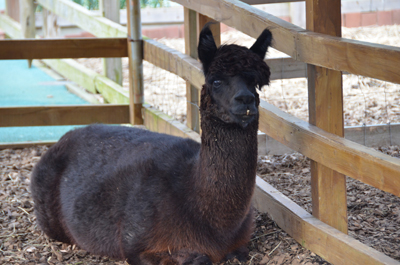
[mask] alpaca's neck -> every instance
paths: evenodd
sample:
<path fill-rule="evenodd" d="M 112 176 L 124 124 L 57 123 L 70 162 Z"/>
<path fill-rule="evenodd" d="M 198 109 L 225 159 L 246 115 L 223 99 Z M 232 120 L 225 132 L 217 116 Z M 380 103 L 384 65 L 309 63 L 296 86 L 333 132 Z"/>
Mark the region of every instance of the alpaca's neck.
<path fill-rule="evenodd" d="M 218 218 L 218 225 L 224 226 L 223 222 L 229 223 L 240 216 L 243 216 L 248 211 L 255 184 L 255 180 L 257 157 L 257 132 L 258 124 L 255 122 L 244 129 L 234 125 L 227 125 L 212 119 L 204 118 L 202 121 L 202 141 L 200 155 L 200 159 L 197 171 L 195 183 L 196 189 L 195 193 L 199 199 L 198 205 L 204 209 L 200 209 L 203 213 L 211 218 Z"/>

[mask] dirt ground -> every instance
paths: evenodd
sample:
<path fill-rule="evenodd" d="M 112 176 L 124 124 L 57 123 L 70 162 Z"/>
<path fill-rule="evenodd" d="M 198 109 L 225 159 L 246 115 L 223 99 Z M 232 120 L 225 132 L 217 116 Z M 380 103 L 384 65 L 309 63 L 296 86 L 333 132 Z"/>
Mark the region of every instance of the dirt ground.
<path fill-rule="evenodd" d="M 48 148 L 44 146 L 30 148 L 0 151 L 0 264 L 108 264 L 123 265 L 123 261 L 115 261 L 108 258 L 90 254 L 79 248 L 49 239 L 37 228 L 33 211 L 33 203 L 28 190 L 31 172 L 33 167 Z M 400 198 L 376 189 L 352 179 L 347 179 L 349 234 L 360 241 L 400 261 Z M 248 246 L 250 252 L 247 263 L 241 263 L 237 260 L 229 261 L 220 264 L 329 264 L 320 257 L 305 249 L 283 231 L 265 214 L 256 213 L 256 220 L 257 227 Z M 311 213 L 310 182 L 309 160 L 301 155 L 296 153 L 279 156 L 267 156 L 259 157 L 258 166 L 258 174 L 276 188 Z M 396 146 L 379 149 L 384 153 L 400 158 L 400 148 Z"/>

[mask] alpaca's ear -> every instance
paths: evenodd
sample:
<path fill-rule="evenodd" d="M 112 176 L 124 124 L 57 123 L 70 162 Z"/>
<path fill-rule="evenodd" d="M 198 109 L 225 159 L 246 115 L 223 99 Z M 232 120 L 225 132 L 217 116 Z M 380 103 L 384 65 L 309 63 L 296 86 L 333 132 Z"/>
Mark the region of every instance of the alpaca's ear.
<path fill-rule="evenodd" d="M 198 52 L 198 57 L 202 63 L 205 76 L 208 72 L 209 67 L 216 53 L 217 49 L 212 33 L 209 27 L 211 23 L 207 23 L 204 27 L 200 33 L 199 39 Z"/>
<path fill-rule="evenodd" d="M 265 29 L 257 39 L 256 41 L 250 49 L 250 50 L 254 52 L 258 55 L 259 55 L 263 60 L 265 56 L 268 49 L 271 45 L 272 40 L 272 36 L 271 32 L 267 29 Z"/>

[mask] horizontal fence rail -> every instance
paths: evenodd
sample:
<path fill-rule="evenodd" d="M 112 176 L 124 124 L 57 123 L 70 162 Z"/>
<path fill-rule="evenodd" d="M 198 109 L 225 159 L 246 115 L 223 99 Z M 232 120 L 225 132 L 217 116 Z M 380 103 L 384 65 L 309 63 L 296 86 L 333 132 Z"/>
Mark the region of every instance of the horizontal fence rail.
<path fill-rule="evenodd" d="M 306 122 L 294 117 L 263 101 L 260 106 L 260 130 L 264 132 L 269 136 L 296 151 L 339 172 L 370 185 L 400 197 L 400 160 L 371 149 L 324 131 Z M 150 40 L 145 40 L 145 46 L 144 59 L 159 67 L 172 72 L 181 76 L 198 88 L 204 83 L 204 77 L 200 68 L 200 64 L 195 60 L 181 53 Z"/>
<path fill-rule="evenodd" d="M 164 113 L 147 104 L 144 104 L 142 109 L 144 117 L 144 123 L 145 127 L 152 131 L 168 134 L 181 137 L 190 138 L 200 143 L 201 142 L 200 135 L 196 132 L 192 130 L 185 125 Z"/>
<path fill-rule="evenodd" d="M 301 28 L 240 1 L 234 0 L 208 0 L 198 1 L 172 0 L 174 1 L 227 25 L 235 28 L 255 38 L 259 36 L 264 28 L 269 28 L 273 35 L 274 40 L 273 47 L 287 54 L 296 60 L 315 65 L 339 71 L 346 71 L 353 74 L 366 76 L 400 84 L 400 71 L 397 70 L 400 59 L 400 48 L 396 47 L 340 38 L 312 32 Z M 365 63 L 365 56 L 368 55 L 368 63 Z"/>
<path fill-rule="evenodd" d="M 74 105 L 58 106 L 12 107 L 0 107 L 0 127 L 23 126 L 37 126 L 60 125 L 82 125 L 94 123 L 119 124 L 129 123 L 129 105 L 124 105 L 120 104 L 116 105 L 110 104 L 104 104 L 94 105 Z"/>
<path fill-rule="evenodd" d="M 260 109 L 260 130 L 264 132 L 271 137 L 294 150 L 299 152 L 317 162 L 348 176 L 400 197 L 400 160 L 351 141 L 327 132 L 321 129 L 282 111 L 272 105 L 261 100 Z"/>
<path fill-rule="evenodd" d="M 127 28 L 117 23 L 103 17 L 99 13 L 98 16 L 94 16 L 93 13 L 84 7 L 72 1 L 68 0 L 37 0 L 36 2 L 48 10 L 79 26 L 81 28 L 93 34 L 98 37 L 127 37 Z"/>
<path fill-rule="evenodd" d="M 161 68 L 177 75 L 188 81 L 194 86 L 200 90 L 204 82 L 204 75 L 201 69 L 201 63 L 187 55 L 168 47 L 165 45 L 153 40 L 144 40 L 144 54 L 143 56 L 145 60 Z"/>
<path fill-rule="evenodd" d="M 12 40 L 4 40 L 0 41 L 0 59 L 43 59 L 66 58 L 117 57 L 127 57 L 127 38 L 79 38 L 77 39 L 34 39 Z"/>

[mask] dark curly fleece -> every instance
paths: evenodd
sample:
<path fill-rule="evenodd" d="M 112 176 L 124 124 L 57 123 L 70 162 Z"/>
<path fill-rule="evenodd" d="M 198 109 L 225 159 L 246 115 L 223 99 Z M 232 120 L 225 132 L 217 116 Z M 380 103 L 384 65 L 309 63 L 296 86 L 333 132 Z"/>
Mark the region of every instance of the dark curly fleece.
<path fill-rule="evenodd" d="M 268 66 L 259 55 L 245 47 L 240 46 L 233 44 L 229 45 L 223 45 L 218 48 L 213 61 L 209 67 L 206 74 L 207 84 L 211 81 L 210 79 L 223 74 L 225 76 L 242 76 L 246 79 L 250 80 L 254 80 L 255 84 L 260 88 L 265 85 L 269 85 L 270 71 Z"/>

